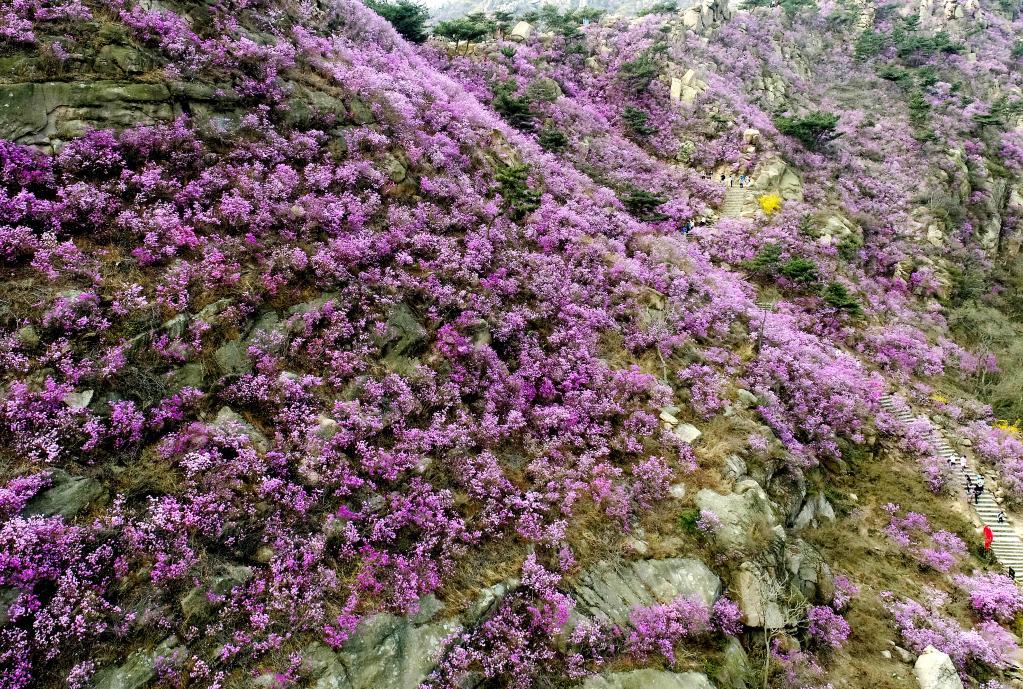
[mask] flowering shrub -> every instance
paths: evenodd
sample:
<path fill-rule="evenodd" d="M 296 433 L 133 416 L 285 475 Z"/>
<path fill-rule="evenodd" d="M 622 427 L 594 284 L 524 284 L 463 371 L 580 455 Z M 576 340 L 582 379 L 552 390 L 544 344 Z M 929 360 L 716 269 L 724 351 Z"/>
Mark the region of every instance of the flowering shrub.
<path fill-rule="evenodd" d="M 974 451 L 981 460 L 995 467 L 999 474 L 999 483 L 1016 500 L 1023 499 L 1023 440 L 1009 430 L 990 426 L 986 422 L 977 420 L 960 429 L 962 433 L 972 441 Z"/>
<path fill-rule="evenodd" d="M 839 457 L 838 438 L 842 436 L 861 443 L 867 416 L 876 409 L 884 386 L 879 376 L 869 373 L 852 357 L 828 347 L 817 339 L 780 323 L 765 331 L 765 339 L 758 358 L 751 366 L 747 376 L 748 383 L 761 401 L 760 413 L 790 451 L 808 465 L 816 464 L 818 456 Z"/>
<path fill-rule="evenodd" d="M 925 514 L 910 512 L 900 516 L 900 508 L 896 505 L 888 503 L 883 508 L 890 514 L 890 520 L 884 531 L 889 538 L 920 564 L 941 572 L 947 572 L 957 565 L 967 553 L 966 545 L 961 538 L 950 532 L 943 530 L 933 530 Z"/>
<path fill-rule="evenodd" d="M 941 613 L 941 609 L 947 601 L 945 594 L 933 589 L 928 592 L 928 603 L 923 605 L 910 598 L 898 599 L 888 592 L 882 594 L 886 610 L 892 615 L 904 641 L 911 650 L 920 653 L 929 645 L 949 655 L 958 670 L 962 673 L 974 662 L 996 669 L 1005 668 L 1010 662 L 1010 655 L 1016 651 L 1017 647 L 1010 634 L 995 622 L 991 621 L 982 622 L 968 630 L 963 629 L 955 620 Z"/>
<path fill-rule="evenodd" d="M 701 601 L 691 598 L 681 597 L 669 603 L 634 609 L 630 615 L 632 630 L 627 637 L 625 647 L 627 651 L 641 658 L 646 658 L 654 653 L 659 653 L 670 663 L 675 663 L 675 646 L 684 639 L 704 633 L 710 629 L 711 611 Z"/>
<path fill-rule="evenodd" d="M 782 207 L 782 198 L 777 194 L 766 194 L 758 197 L 757 200 L 759 206 L 764 213 L 769 216 L 772 215 Z"/>
<path fill-rule="evenodd" d="M 847 640 L 851 632 L 849 624 L 829 606 L 812 606 L 807 613 L 808 628 L 807 632 L 812 640 L 818 645 L 835 649 L 841 648 Z"/>
<path fill-rule="evenodd" d="M 523 585 L 478 626 L 451 640 L 433 682 L 448 685 L 471 677 L 523 687 L 562 661 L 558 635 L 571 607 L 556 575 L 576 567 L 568 532 L 595 512 L 625 527 L 656 506 L 679 475 L 697 468 L 699 452 L 659 425 L 655 411 L 677 403 L 708 419 L 720 413 L 734 377 L 755 392 L 769 430 L 749 436 L 749 449 L 763 456 L 780 442 L 784 459 L 806 467 L 839 454 L 840 441 L 860 442 L 884 384 L 853 355 L 857 350 L 891 376 L 935 375 L 939 353 L 970 359 L 931 333 L 944 327 L 926 299 L 943 285 L 910 258 L 936 252 L 903 233 L 929 158 L 903 118 L 844 108 L 825 156 L 780 137 L 762 98 L 766 73 L 779 91 L 821 102 L 833 100 L 788 58 L 817 35 L 820 83 L 844 83 L 855 68 L 842 31 L 819 31 L 817 13 L 744 12 L 720 29 L 719 40 L 668 42 L 664 12 L 630 22 L 593 22 L 552 40 L 495 41 L 473 56 L 410 46 L 362 3 L 229 2 L 181 8 L 128 1 L 0 0 L 0 51 L 18 66 L 43 54 L 72 82 L 108 35 L 152 60 L 171 91 L 223 100 L 232 117 L 188 117 L 71 137 L 55 155 L 0 140 L 0 257 L 5 273 L 0 340 L 0 450 L 10 474 L 0 492 L 0 584 L 15 595 L 0 637 L 4 687 L 85 685 L 110 642 L 121 655 L 171 631 L 191 652 L 157 663 L 159 682 L 218 685 L 275 657 L 280 684 L 300 681 L 294 644 L 315 638 L 342 648 L 363 618 L 380 610 L 413 615 L 421 599 L 470 570 L 473 553 L 535 551 L 522 567 Z M 576 627 L 567 666 L 576 677 L 625 649 L 670 658 L 679 641 L 711 631 L 739 632 L 735 604 L 680 601 L 637 611 L 629 632 Z M 756 218 L 701 224 L 722 201 L 723 190 L 696 167 L 756 171 L 776 153 L 805 171 L 802 195 Z M 56 469 L 100 479 L 111 504 L 89 506 L 93 521 L 21 514 Z M 965 74 L 990 76 L 1004 94 L 1015 91 L 1003 62 L 1015 27 L 993 14 L 983 35 L 968 37 L 977 62 L 948 58 Z M 990 143 L 963 127 L 959 98 L 935 83 L 931 116 L 947 150 L 963 150 L 971 170 L 983 170 Z M 959 539 L 907 518 L 895 531 L 920 561 L 948 570 L 962 554 Z M 735 268 L 770 246 L 778 247 L 785 301 L 770 315 L 755 305 L 756 288 Z M 839 204 L 867 240 L 861 245 L 808 240 L 805 222 L 823 202 Z M 660 65 L 697 65 L 709 88 L 687 104 L 673 101 Z M 224 560 L 245 565 L 227 592 L 212 579 Z M 182 619 L 181 592 L 198 589 L 205 614 Z M 949 258 L 979 259 L 971 228 Z M 788 669 L 815 667 L 811 655 L 778 650 Z M 1012 136 L 996 138 L 1009 168 L 1015 168 Z M 993 198 L 972 188 L 964 203 L 975 210 Z M 757 128 L 767 146 L 746 146 L 743 129 Z M 860 308 L 871 329 L 864 334 L 847 314 Z M 965 181 L 953 167 L 940 170 L 953 186 Z M 698 517 L 702 529 L 717 528 L 711 513 Z"/>
<path fill-rule="evenodd" d="M 969 597 L 970 606 L 983 620 L 996 620 L 1010 623 L 1023 608 L 1023 595 L 1013 580 L 1005 575 L 994 573 L 983 573 L 975 572 L 972 576 L 956 576 L 955 582 Z"/>

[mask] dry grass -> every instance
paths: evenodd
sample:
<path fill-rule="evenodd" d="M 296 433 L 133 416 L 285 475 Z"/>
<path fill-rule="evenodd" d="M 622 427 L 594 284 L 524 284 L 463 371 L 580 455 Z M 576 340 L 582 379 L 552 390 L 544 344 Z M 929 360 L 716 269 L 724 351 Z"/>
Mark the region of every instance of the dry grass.
<path fill-rule="evenodd" d="M 887 539 L 881 530 L 888 524 L 888 516 L 881 507 L 890 501 L 911 510 L 927 514 L 935 528 L 944 528 L 959 534 L 972 546 L 977 542 L 972 525 L 956 508 L 951 498 L 933 494 L 927 488 L 915 463 L 892 453 L 883 453 L 877 461 L 857 461 L 848 475 L 830 477 L 828 495 L 845 514 L 826 526 L 804 532 L 803 537 L 818 547 L 835 570 L 848 575 L 861 589 L 859 596 L 853 601 L 846 616 L 854 632 L 846 648 L 834 657 L 829 676 L 836 687 L 873 687 L 878 689 L 916 686 L 910 667 L 894 658 L 886 659 L 880 653 L 901 642 L 890 616 L 883 608 L 878 593 L 885 591 L 922 600 L 923 586 L 931 586 L 949 592 L 953 598 L 945 611 L 965 626 L 973 625 L 960 593 L 954 589 L 948 576 L 924 569 Z M 962 568 L 966 571 L 984 564 L 972 557 Z"/>

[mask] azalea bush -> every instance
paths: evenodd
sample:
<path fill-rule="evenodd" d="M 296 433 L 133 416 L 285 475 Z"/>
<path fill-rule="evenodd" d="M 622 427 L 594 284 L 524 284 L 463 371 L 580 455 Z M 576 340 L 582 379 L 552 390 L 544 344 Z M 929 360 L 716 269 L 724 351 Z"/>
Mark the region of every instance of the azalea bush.
<path fill-rule="evenodd" d="M 936 530 L 931 526 L 927 516 L 916 512 L 902 513 L 900 506 L 889 503 L 883 507 L 890 517 L 889 523 L 884 530 L 885 535 L 896 545 L 920 564 L 943 573 L 949 571 L 958 565 L 967 554 L 966 544 L 960 537 L 946 530 Z"/>

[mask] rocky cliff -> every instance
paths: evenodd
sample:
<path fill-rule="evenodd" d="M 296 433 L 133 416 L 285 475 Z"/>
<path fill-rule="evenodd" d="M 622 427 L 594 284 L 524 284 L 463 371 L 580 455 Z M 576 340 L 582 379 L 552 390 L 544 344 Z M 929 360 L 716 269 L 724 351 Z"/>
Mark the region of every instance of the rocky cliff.
<path fill-rule="evenodd" d="M 1023 497 L 1023 443 L 1011 418 L 997 421 L 991 408 L 1012 387 L 1022 169 L 1019 24 L 1011 7 L 784 3 L 780 7 L 664 6 L 642 18 L 557 14 L 464 43 L 409 44 L 362 3 L 0 1 L 0 514 L 0 687 L 316 687 L 322 689 L 575 686 L 593 689 L 1015 685 L 1022 594 L 981 541 L 958 475 L 981 481 L 1002 515 L 997 538 L 1013 543 L 1015 509 Z"/>

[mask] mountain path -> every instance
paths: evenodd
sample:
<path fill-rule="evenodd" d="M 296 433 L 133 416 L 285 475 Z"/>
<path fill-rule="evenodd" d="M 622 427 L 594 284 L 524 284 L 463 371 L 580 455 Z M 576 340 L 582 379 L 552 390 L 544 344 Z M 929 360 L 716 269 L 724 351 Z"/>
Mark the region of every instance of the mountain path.
<path fill-rule="evenodd" d="M 944 434 L 928 420 L 931 432 L 931 439 L 939 455 L 946 460 L 953 459 L 952 480 L 956 486 L 966 497 L 967 502 L 973 509 L 983 524 L 989 526 L 994 535 L 990 550 L 1005 568 L 1012 567 L 1016 573 L 1015 579 L 1018 583 L 1023 577 L 1023 543 L 1006 515 L 1003 522 L 999 524 L 997 515 L 1004 510 L 995 500 L 991 487 L 991 480 L 985 479 L 985 488 L 979 500 L 975 504 L 971 494 L 966 494 L 966 478 L 963 471 L 958 468 L 960 457 L 965 457 L 967 469 L 973 477 L 980 475 L 970 457 L 957 453 L 948 442 Z M 917 418 L 910 411 L 899 411 L 891 395 L 886 395 L 881 398 L 882 408 L 903 422 L 909 422 Z"/>

